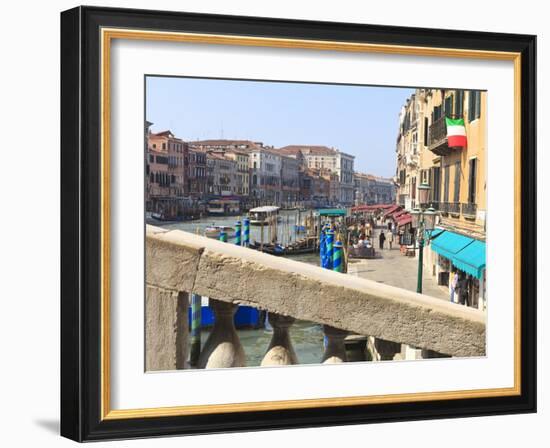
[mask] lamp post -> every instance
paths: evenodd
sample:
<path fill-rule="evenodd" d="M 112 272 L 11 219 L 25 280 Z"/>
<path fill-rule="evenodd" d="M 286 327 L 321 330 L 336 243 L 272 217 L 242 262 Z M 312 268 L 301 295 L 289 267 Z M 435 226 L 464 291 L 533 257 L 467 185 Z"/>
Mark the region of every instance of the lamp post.
<path fill-rule="evenodd" d="M 417 293 L 422 293 L 423 265 L 423 253 L 425 233 L 426 231 L 431 232 L 434 228 L 435 224 L 435 220 L 437 213 L 432 207 L 426 209 L 418 207 L 411 211 L 412 221 L 412 227 L 417 230 L 417 236 L 419 247 L 418 269 L 417 282 Z M 420 206 L 423 207 L 428 201 L 428 195 L 431 187 L 425 182 L 418 187 L 419 193 L 419 198 Z"/>

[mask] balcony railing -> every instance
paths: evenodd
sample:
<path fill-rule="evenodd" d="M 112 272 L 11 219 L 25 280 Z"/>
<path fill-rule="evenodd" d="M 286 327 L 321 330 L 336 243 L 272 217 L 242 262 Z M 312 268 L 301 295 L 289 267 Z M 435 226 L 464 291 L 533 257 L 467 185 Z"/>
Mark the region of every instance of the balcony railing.
<path fill-rule="evenodd" d="M 267 346 L 262 365 L 298 363 L 288 331 L 295 319 L 321 323 L 327 340 L 321 362 L 346 362 L 344 336 L 350 332 L 386 341 L 394 341 L 395 351 L 405 344 L 457 357 L 485 356 L 485 313 L 476 309 L 457 306 L 449 302 L 354 276 L 331 271 L 303 263 L 258 252 L 248 248 L 225 243 L 178 230 L 167 230 L 147 225 L 146 248 L 146 319 L 145 350 L 147 371 L 189 368 L 187 357 L 189 331 L 186 316 L 191 294 L 206 296 L 215 315 L 214 326 L 201 350 L 196 366 L 201 369 L 244 366 L 244 351 L 233 323 L 233 317 L 239 304 L 255 307 L 269 312 L 270 323 L 275 329 L 272 342 Z M 271 351 L 276 341 L 281 344 L 276 357 Z M 281 357 L 281 350 L 289 356 Z"/>
<path fill-rule="evenodd" d="M 477 211 L 477 204 L 475 203 L 463 203 L 462 206 L 462 214 L 465 218 L 469 218 L 472 219 L 476 217 Z"/>
<path fill-rule="evenodd" d="M 444 115 L 430 125 L 429 128 L 428 149 L 438 155 L 442 156 L 450 154 L 452 150 L 447 143 L 447 139 L 446 116 Z M 454 115 L 449 115 L 454 118 Z"/>

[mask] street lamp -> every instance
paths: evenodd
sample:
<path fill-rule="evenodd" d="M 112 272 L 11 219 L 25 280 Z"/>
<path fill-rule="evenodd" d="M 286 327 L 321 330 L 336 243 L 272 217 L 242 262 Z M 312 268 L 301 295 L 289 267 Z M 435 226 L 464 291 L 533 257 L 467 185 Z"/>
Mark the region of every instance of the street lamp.
<path fill-rule="evenodd" d="M 434 229 L 437 212 L 431 207 L 427 209 L 416 208 L 410 212 L 412 219 L 412 227 L 417 229 L 417 235 L 419 247 L 418 273 L 417 280 L 417 293 L 422 293 L 423 263 L 423 253 L 425 233 L 430 232 Z M 428 194 L 431 187 L 427 184 L 423 184 L 419 186 L 419 196 L 420 204 L 427 204 Z"/>

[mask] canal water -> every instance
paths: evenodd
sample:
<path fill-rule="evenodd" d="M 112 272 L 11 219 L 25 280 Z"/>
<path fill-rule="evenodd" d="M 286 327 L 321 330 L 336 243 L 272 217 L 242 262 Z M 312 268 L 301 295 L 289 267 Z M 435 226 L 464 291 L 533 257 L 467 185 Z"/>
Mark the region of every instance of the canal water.
<path fill-rule="evenodd" d="M 324 351 L 323 344 L 324 337 L 321 325 L 312 322 L 302 321 L 296 321 L 289 329 L 291 339 L 300 364 L 311 364 L 320 363 Z M 246 366 L 259 366 L 272 337 L 272 331 L 261 328 L 259 329 L 249 329 L 237 330 L 246 355 Z M 234 226 L 236 221 L 242 221 L 242 217 L 209 217 L 199 220 L 183 222 L 177 222 L 154 224 L 169 229 L 177 229 L 204 235 L 205 228 L 212 225 Z M 294 225 L 298 222 L 298 213 L 294 211 L 280 211 L 281 219 L 277 226 L 278 241 L 284 244 L 300 239 L 304 235 L 295 233 Z M 290 257 L 291 259 L 319 266 L 319 254 L 303 254 Z M 250 237 L 251 243 L 255 240 L 260 241 L 261 231 L 259 226 L 250 226 Z M 208 331 L 203 331 L 201 335 L 201 341 L 203 345 L 208 337 Z M 264 228 L 264 242 L 267 242 L 267 228 Z M 302 224 L 306 214 L 302 212 Z M 232 243 L 233 239 L 229 239 L 228 245 Z"/>

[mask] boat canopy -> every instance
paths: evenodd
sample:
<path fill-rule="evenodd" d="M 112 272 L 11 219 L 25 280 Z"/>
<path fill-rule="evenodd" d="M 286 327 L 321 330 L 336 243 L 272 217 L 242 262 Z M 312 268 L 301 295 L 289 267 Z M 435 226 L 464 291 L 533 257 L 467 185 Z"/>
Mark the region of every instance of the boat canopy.
<path fill-rule="evenodd" d="M 277 211 L 281 208 L 280 207 L 274 206 L 261 206 L 249 210 L 249 212 L 256 213 L 272 213 Z"/>

